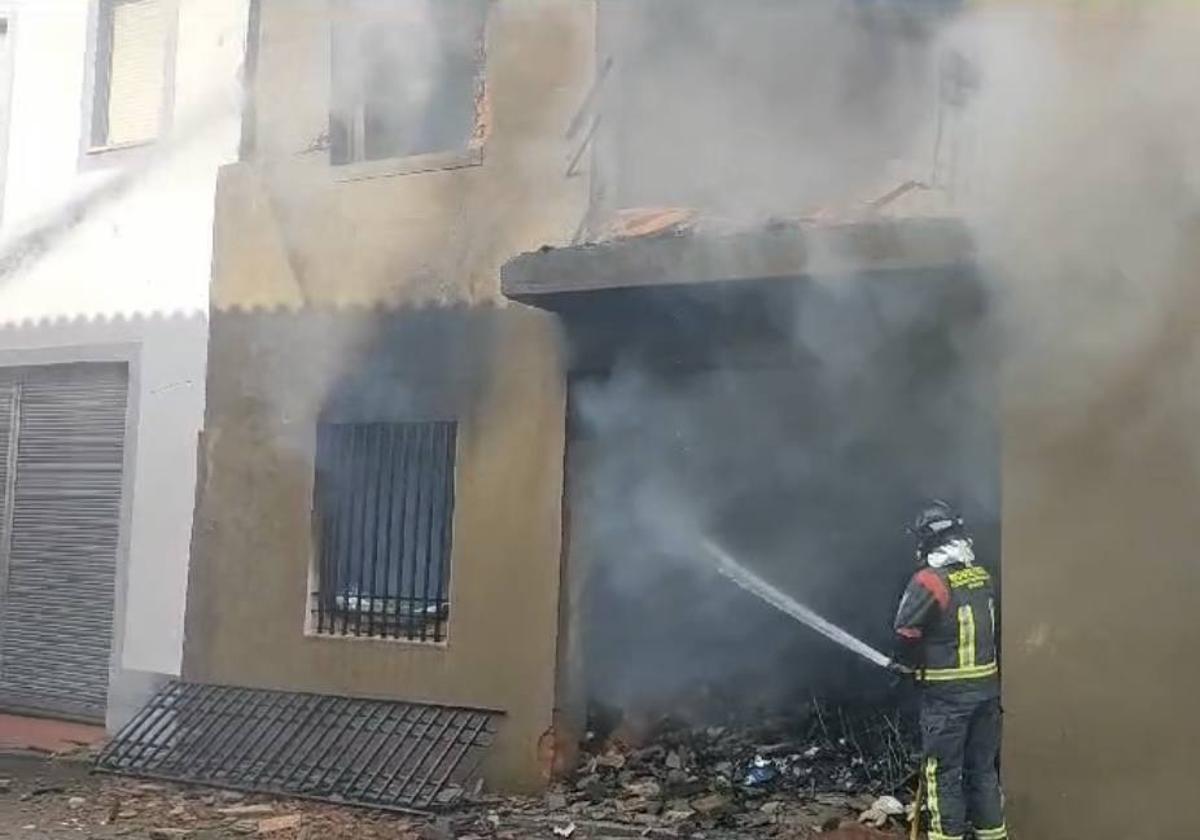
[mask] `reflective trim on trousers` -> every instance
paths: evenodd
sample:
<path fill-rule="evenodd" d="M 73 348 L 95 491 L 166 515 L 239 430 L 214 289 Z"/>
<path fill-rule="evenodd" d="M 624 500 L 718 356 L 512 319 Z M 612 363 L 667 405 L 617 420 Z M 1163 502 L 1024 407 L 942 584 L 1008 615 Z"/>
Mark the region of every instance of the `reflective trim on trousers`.
<path fill-rule="evenodd" d="M 1008 835 L 1006 825 L 1001 825 L 1000 827 L 987 829 L 979 828 L 975 829 L 975 834 L 976 840 L 1007 840 Z"/>
<path fill-rule="evenodd" d="M 930 840 L 937 838 L 946 838 L 942 833 L 942 824 L 938 791 L 937 776 L 937 758 L 929 757 L 926 761 L 925 771 L 926 775 L 926 797 L 931 819 L 931 828 L 929 834 Z"/>

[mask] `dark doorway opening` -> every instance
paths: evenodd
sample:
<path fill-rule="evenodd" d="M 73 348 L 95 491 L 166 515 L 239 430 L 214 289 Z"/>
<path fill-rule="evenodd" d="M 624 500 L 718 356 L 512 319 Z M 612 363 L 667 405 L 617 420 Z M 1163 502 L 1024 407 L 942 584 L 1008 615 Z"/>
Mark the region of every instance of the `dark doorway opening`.
<path fill-rule="evenodd" d="M 713 572 L 699 544 L 705 536 L 718 541 L 758 574 L 870 644 L 890 650 L 890 619 L 913 562 L 905 527 L 918 504 L 934 495 L 961 505 L 975 534 L 980 561 L 999 572 L 999 453 L 995 367 L 984 293 L 970 270 L 865 273 L 828 280 L 794 279 L 616 290 L 564 296 L 557 308 L 566 320 L 573 351 L 567 460 L 569 645 L 573 696 L 580 702 L 708 720 L 786 707 L 814 695 L 869 697 L 888 690 L 884 673 L 736 588 Z"/>

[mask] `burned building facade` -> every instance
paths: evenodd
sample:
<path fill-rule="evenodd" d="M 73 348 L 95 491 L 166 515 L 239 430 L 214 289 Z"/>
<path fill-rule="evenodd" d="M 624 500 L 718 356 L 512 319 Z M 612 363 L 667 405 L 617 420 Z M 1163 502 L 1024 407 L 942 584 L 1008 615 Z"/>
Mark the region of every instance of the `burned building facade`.
<path fill-rule="evenodd" d="M 678 191 L 680 177 L 651 184 L 635 170 L 659 126 L 645 125 L 631 91 L 642 73 L 666 91 L 689 71 L 690 47 L 646 67 L 658 12 L 634 20 L 622 4 L 408 3 L 386 13 L 374 5 L 261 2 L 254 12 L 243 161 L 223 170 L 218 192 L 208 395 L 189 591 L 185 676 L 192 681 L 491 708 L 505 716 L 486 771 L 506 789 L 541 785 L 581 733 L 588 697 L 632 705 L 666 702 L 668 694 L 748 676 L 759 693 L 782 662 L 808 661 L 781 689 L 869 686 L 871 679 L 749 604 L 726 600 L 701 569 L 675 569 L 705 527 L 752 555 L 783 585 L 796 588 L 876 641 L 905 570 L 903 520 L 909 502 L 953 479 L 986 410 L 959 389 L 950 407 L 926 398 L 938 377 L 975 383 L 981 352 L 970 337 L 981 307 L 962 233 L 952 225 L 882 226 L 806 238 L 797 222 L 757 237 L 695 231 L 596 248 L 571 244 L 600 238 L 629 202 L 696 200 L 707 217 L 721 219 L 722 206 Z M 923 37 L 889 16 L 816 21 L 846 38 L 883 39 L 916 71 Z M 941 481 L 892 481 L 882 496 L 877 481 L 904 460 L 912 478 L 920 461 L 939 462 Z M 745 610 L 737 631 L 680 608 L 703 593 L 713 610 Z M 699 32 L 723 21 L 762 39 L 763 15 L 722 15 L 712 6 Z M 880 571 L 861 610 L 835 595 L 849 580 Z M 879 149 L 857 151 L 862 189 L 885 174 Z M 773 640 L 742 675 L 729 667 L 758 632 Z M 843 261 L 836 288 L 811 282 L 819 259 Z M 867 318 L 877 335 L 871 347 L 839 338 Z M 977 518 L 987 523 L 993 477 L 983 464 Z M 501 265 L 545 245 L 561 250 L 515 262 L 502 295 Z M 772 198 L 811 193 L 811 169 Z M 960 334 L 948 335 L 938 324 L 947 307 L 962 313 Z M 720 498 L 706 492 L 723 477 L 751 476 Z M 978 422 L 934 423 L 936 413 L 963 408 Z M 848 368 L 831 377 L 825 356 L 846 350 Z M 763 220 L 740 213 L 734 228 L 756 230 Z M 430 47 L 428 56 L 398 49 L 416 38 Z M 759 62 L 738 83 L 752 86 L 767 68 Z M 919 353 L 931 354 L 933 374 L 915 369 Z M 397 88 L 396 73 L 418 74 Z M 767 178 L 764 163 L 746 177 Z"/>
<path fill-rule="evenodd" d="M 984 563 L 1003 570 L 1009 790 L 1015 824 L 1058 837 L 1077 817 L 1038 792 L 1046 783 L 1078 799 L 1103 716 L 1072 714 L 1072 703 L 1147 710 L 1126 691 L 1100 691 L 1096 669 L 1079 665 L 1059 692 L 1060 653 L 1114 640 L 1079 613 L 1044 619 L 1058 590 L 1043 582 L 1097 573 L 1116 587 L 1127 534 L 1188 546 L 1184 495 L 1135 500 L 1144 529 L 1120 531 L 1131 489 L 1164 480 L 1189 487 L 1190 471 L 1170 454 L 1186 413 L 1160 418 L 1154 445 L 1101 464 L 1120 427 L 1061 429 L 1053 402 L 1010 400 L 1007 385 L 1053 375 L 1022 354 L 1012 368 L 988 255 L 955 215 L 962 96 L 979 80 L 937 48 L 936 34 L 959 4 L 537 1 L 371 3 L 259 0 L 252 13 L 242 161 L 223 170 L 218 184 L 207 397 L 189 581 L 184 676 L 194 682 L 485 709 L 501 718 L 483 770 L 501 790 L 536 790 L 569 765 L 590 702 L 704 716 L 717 707 L 751 709 L 817 693 L 880 693 L 882 675 L 714 578 L 697 546 L 711 538 L 842 626 L 879 647 L 888 644 L 890 611 L 912 565 L 904 524 L 920 499 L 945 494 L 966 508 Z M 1166 574 L 1152 591 L 1181 611 L 1191 602 Z M 1136 638 L 1155 639 L 1167 620 L 1146 608 Z M 1138 674 L 1167 667 L 1158 646 Z M 1114 787 L 1134 772 L 1105 765 Z"/>
<path fill-rule="evenodd" d="M 708 3 L 682 48 L 652 57 L 664 10 L 600 3 L 404 3 L 385 13 L 377 5 L 263 2 L 254 12 L 242 161 L 223 170 L 218 192 L 210 365 L 189 596 L 185 677 L 201 682 L 480 707 L 505 714 L 486 771 L 503 788 L 534 788 L 546 780 L 582 733 L 588 699 L 646 708 L 688 691 L 750 679 L 748 692 L 783 702 L 797 690 L 873 690 L 879 681 L 686 565 L 705 529 L 756 559 L 758 568 L 878 643 L 906 563 L 902 520 L 921 493 L 951 492 L 965 498 L 991 547 L 995 484 L 979 294 L 963 233 L 951 223 L 850 225 L 809 236 L 798 217 L 764 230 L 765 214 L 810 210 L 834 194 L 816 167 L 800 168 L 758 208 L 726 206 L 722 160 L 701 180 L 705 149 L 691 150 L 694 167 L 638 174 L 674 143 L 646 113 L 650 97 L 679 90 L 708 34 L 766 40 L 771 49 L 742 70 L 721 102 L 757 85 L 785 52 L 780 33 L 791 28 L 884 47 L 867 86 L 906 66 L 896 91 L 914 99 L 927 83 L 925 22 L 919 15 L 733 12 Z M 719 227 L 713 234 L 686 223 L 669 235 L 622 241 L 630 204 L 688 202 Z M 791 138 L 815 161 L 834 139 L 793 126 L 766 149 L 748 140 L 746 178 L 765 184 Z M 867 192 L 889 176 L 883 145 L 855 150 L 834 169 L 859 172 L 852 189 Z M 799 100 L 832 109 L 842 83 L 838 74 L 800 90 Z M 678 113 L 682 131 L 714 131 L 711 113 Z M 924 127 L 924 114 L 888 118 L 904 138 Z M 839 596 L 849 581 L 868 579 L 858 605 Z M 546 245 L 552 251 L 513 262 L 501 290 L 501 265 Z M 781 663 L 807 663 L 779 681 Z M 732 609 L 747 620 L 713 620 Z M 867 328 L 871 343 L 846 337 Z M 769 34 L 775 14 L 789 25 Z"/>

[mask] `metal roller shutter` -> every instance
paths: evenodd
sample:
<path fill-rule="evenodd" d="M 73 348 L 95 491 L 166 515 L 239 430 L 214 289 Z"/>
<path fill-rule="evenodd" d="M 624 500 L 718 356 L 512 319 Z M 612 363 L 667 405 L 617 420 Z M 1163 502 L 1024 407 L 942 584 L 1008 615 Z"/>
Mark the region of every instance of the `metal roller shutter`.
<path fill-rule="evenodd" d="M 106 708 L 122 483 L 127 375 L 124 365 L 65 365 L 22 370 L 15 392 L 16 444 L 8 521 L 9 533 L 4 560 L 3 612 L 0 621 L 0 704 L 102 720 Z"/>
<path fill-rule="evenodd" d="M 0 370 L 0 594 L 4 591 L 4 576 L 7 566 L 3 561 L 7 554 L 7 537 L 11 515 L 9 503 L 11 496 L 11 480 L 15 472 L 14 466 L 10 461 L 14 453 L 11 446 L 16 423 L 16 378 L 8 371 Z M 0 610 L 4 606 L 0 602 Z"/>
<path fill-rule="evenodd" d="M 157 138 L 163 101 L 166 54 L 166 16 L 162 0 L 114 0 L 111 11 L 111 35 L 106 144 L 123 145 L 150 141 Z"/>

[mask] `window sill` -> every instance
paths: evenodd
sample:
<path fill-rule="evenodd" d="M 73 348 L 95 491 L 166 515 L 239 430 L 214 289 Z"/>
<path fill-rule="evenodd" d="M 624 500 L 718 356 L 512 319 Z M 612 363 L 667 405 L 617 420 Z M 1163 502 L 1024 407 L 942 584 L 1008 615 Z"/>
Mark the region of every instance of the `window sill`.
<path fill-rule="evenodd" d="M 377 636 L 359 635 L 338 635 L 326 633 L 322 633 L 312 629 L 306 628 L 304 632 L 304 638 L 308 640 L 316 640 L 334 643 L 346 642 L 361 643 L 374 643 L 403 646 L 426 650 L 444 651 L 448 649 L 449 638 L 438 641 Z"/>
<path fill-rule="evenodd" d="M 330 168 L 335 181 L 344 182 L 414 174 L 427 173 L 472 167 L 481 165 L 483 161 L 482 148 L 477 146 L 463 150 L 450 152 L 436 152 L 399 158 L 394 158 L 335 165 L 331 164 Z"/>
<path fill-rule="evenodd" d="M 109 145 L 90 146 L 85 150 L 85 154 L 90 157 L 107 155 L 113 153 L 118 153 L 129 150 L 140 149 L 146 148 L 154 145 L 158 139 L 143 140 Z"/>
<path fill-rule="evenodd" d="M 148 161 L 154 153 L 158 139 L 100 146 L 90 146 L 84 149 L 78 166 L 81 172 L 94 171 L 103 171 L 114 168 Z"/>

